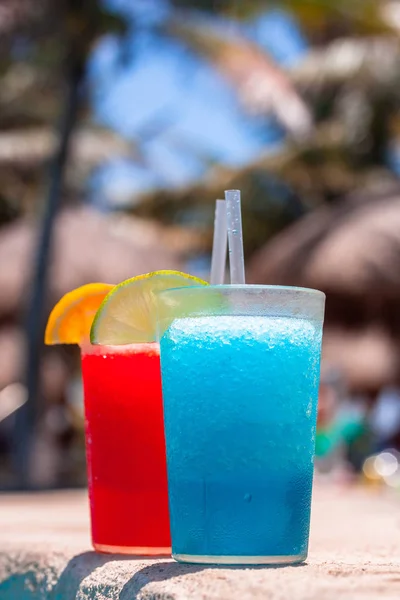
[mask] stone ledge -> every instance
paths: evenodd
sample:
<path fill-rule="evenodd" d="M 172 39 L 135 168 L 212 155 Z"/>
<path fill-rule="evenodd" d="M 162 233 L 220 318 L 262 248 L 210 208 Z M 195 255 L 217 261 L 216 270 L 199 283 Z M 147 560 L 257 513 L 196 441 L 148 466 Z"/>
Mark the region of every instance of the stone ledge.
<path fill-rule="evenodd" d="M 396 600 L 400 599 L 400 540 L 399 497 L 357 489 L 348 490 L 328 487 L 317 487 L 314 496 L 310 557 L 305 565 L 282 568 L 214 568 L 179 564 L 167 559 L 157 561 L 102 555 L 89 551 L 87 503 L 84 492 L 62 492 L 21 496 L 0 495 L 0 600 L 261 600 L 374 600 L 378 598 Z"/>

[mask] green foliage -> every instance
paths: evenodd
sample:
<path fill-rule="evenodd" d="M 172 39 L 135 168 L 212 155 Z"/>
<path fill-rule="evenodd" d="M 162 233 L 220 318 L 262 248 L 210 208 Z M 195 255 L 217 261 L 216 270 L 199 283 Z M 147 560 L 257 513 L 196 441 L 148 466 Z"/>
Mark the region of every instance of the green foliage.
<path fill-rule="evenodd" d="M 48 172 L 46 167 L 56 148 L 54 129 L 60 118 L 66 92 L 65 87 L 70 72 L 74 65 L 81 64 L 84 69 L 88 55 L 97 39 L 105 33 L 123 33 L 126 29 L 126 23 L 122 18 L 105 10 L 101 3 L 96 0 L 85 2 L 70 0 L 60 3 L 42 2 L 40 11 L 36 10 L 34 0 L 26 0 L 20 7 L 15 0 L 15 18 L 8 21 L 7 36 L 3 36 L 0 70 L 0 171 L 2 182 L 2 192 L 0 196 L 0 225 L 23 213 L 36 212 L 40 207 Z M 92 126 L 90 110 L 83 95 L 81 99 L 78 128 L 84 132 L 80 137 L 84 143 L 79 145 L 82 150 L 72 155 L 71 175 L 67 180 L 65 192 L 66 197 L 79 194 L 85 179 L 96 164 L 93 138 L 98 130 Z M 22 43 L 26 50 L 15 54 L 15 42 Z M 0 13 L 0 32 L 2 26 Z M 99 144 L 102 143 L 100 131 Z"/>
<path fill-rule="evenodd" d="M 256 79 L 266 92 L 262 103 L 256 107 L 260 118 L 271 114 L 278 120 L 290 112 L 291 102 L 311 115 L 312 128 L 304 139 L 295 139 L 293 129 L 287 127 L 287 144 L 275 155 L 260 156 L 254 163 L 238 170 L 219 169 L 214 157 L 202 157 L 209 172 L 214 174 L 211 184 L 206 180 L 183 191 L 156 191 L 134 205 L 132 212 L 169 223 L 179 220 L 187 222 L 201 213 L 211 229 L 213 200 L 224 187 L 235 182 L 246 190 L 248 200 L 244 210 L 250 248 L 254 248 L 301 213 L 321 203 L 334 201 L 372 177 L 391 177 L 385 162 L 389 145 L 396 141 L 400 128 L 400 76 L 397 66 L 400 61 L 399 45 L 391 25 L 382 9 L 384 3 L 368 0 L 173 0 L 175 10 L 162 34 L 172 36 L 206 59 L 231 86 L 242 102 L 243 110 L 254 111 L 253 95 L 247 92 L 247 83 Z M 76 0 L 69 0 L 56 9 L 50 2 L 41 17 L 41 28 L 27 24 L 24 29 L 30 48 L 26 56 L 16 59 L 10 46 L 3 52 L 0 76 L 0 170 L 4 172 L 0 209 L 0 223 L 11 218 L 19 211 L 28 212 L 36 205 L 44 184 L 43 169 L 52 152 L 38 152 L 39 141 L 51 132 L 58 118 L 64 95 L 63 82 L 70 57 L 78 54 L 83 63 L 96 40 L 105 33 L 123 33 L 127 25 L 120 17 L 110 13 L 96 0 L 83 3 Z M 221 29 L 211 27 L 214 15 L 242 19 L 252 18 L 256 14 L 275 7 L 288 9 L 301 23 L 313 46 L 307 58 L 296 67 L 284 73 L 263 49 L 253 46 L 236 31 L 235 37 L 221 35 Z M 73 155 L 66 188 L 67 198 L 79 195 L 86 177 L 95 164 L 91 157 L 78 152 Z M 18 136 L 26 128 L 26 141 L 33 144 L 29 160 L 15 152 L 6 165 L 1 163 L 2 134 L 13 132 Z M 90 107 L 82 103 L 77 129 L 96 132 L 91 122 Z M 274 102 L 268 94 L 269 89 L 279 93 Z M 196 19 L 197 10 L 208 16 L 206 20 Z M 141 149 L 138 143 L 135 150 L 140 161 Z M 245 65 L 240 73 L 236 71 L 237 64 Z M 198 157 L 197 149 L 187 149 Z"/>
<path fill-rule="evenodd" d="M 172 4 L 181 9 L 198 10 L 214 14 L 223 14 L 237 19 L 248 18 L 267 10 L 277 8 L 286 9 L 300 18 L 304 26 L 311 30 L 331 24 L 337 26 L 356 28 L 358 32 L 368 33 L 385 31 L 389 28 L 382 17 L 380 3 L 376 0 L 173 0 Z"/>

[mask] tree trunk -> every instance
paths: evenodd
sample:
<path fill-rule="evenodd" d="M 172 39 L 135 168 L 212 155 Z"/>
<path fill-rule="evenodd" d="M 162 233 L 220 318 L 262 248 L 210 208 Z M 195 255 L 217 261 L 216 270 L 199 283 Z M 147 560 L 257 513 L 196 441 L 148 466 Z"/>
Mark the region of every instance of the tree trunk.
<path fill-rule="evenodd" d="M 40 368 L 43 351 L 43 342 L 47 289 L 47 278 L 52 246 L 53 228 L 61 199 L 65 168 L 67 162 L 71 138 L 77 118 L 80 94 L 84 68 L 84 59 L 72 52 L 68 59 L 67 86 L 66 99 L 60 128 L 59 143 L 50 172 L 50 179 L 47 198 L 42 219 L 33 272 L 33 277 L 31 297 L 27 315 L 26 328 L 27 345 L 25 369 L 25 382 L 28 394 L 28 401 L 17 411 L 14 441 L 14 464 L 17 475 L 17 486 L 22 489 L 29 489 L 32 485 L 31 474 L 31 459 L 33 452 L 33 444 L 40 402 Z"/>

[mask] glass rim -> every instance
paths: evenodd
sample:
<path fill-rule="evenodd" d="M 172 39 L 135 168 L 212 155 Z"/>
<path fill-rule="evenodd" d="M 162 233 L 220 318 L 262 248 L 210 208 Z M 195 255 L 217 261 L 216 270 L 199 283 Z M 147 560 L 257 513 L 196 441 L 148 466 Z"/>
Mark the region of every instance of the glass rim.
<path fill-rule="evenodd" d="M 91 344 L 90 341 L 84 342 L 79 345 L 81 355 L 105 355 L 110 356 L 115 355 L 151 353 L 151 354 L 155 353 L 159 354 L 159 342 L 155 340 L 151 342 L 141 342 L 117 345 L 103 344 Z"/>
<path fill-rule="evenodd" d="M 320 290 L 305 287 L 295 286 L 274 285 L 268 284 L 267 285 L 261 284 L 219 284 L 217 285 L 203 285 L 185 286 L 165 289 L 155 292 L 156 296 L 170 293 L 171 292 L 178 292 L 200 290 L 217 289 L 223 291 L 274 291 L 291 292 L 317 297 L 324 299 L 326 298 L 326 294 Z"/>

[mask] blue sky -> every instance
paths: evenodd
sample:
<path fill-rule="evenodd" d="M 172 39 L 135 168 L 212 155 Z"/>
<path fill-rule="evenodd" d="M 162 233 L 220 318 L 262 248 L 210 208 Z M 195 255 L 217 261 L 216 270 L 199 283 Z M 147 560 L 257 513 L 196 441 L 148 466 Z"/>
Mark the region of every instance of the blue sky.
<path fill-rule="evenodd" d="M 240 107 L 234 92 L 207 62 L 196 57 L 179 42 L 159 36 L 154 25 L 168 14 L 168 2 L 164 0 L 107 0 L 106 4 L 114 10 L 121 11 L 137 24 L 122 40 L 115 36 L 104 37 L 98 44 L 92 55 L 89 67 L 89 76 L 95 117 L 99 123 L 109 126 L 128 138 L 141 153 L 139 162 L 115 160 L 102 167 L 92 179 L 92 201 L 105 208 L 111 203 L 122 204 L 133 195 L 157 187 L 174 187 L 186 184 L 205 175 L 209 164 L 216 161 L 228 165 L 244 165 L 269 148 L 273 151 L 281 138 L 281 133 L 274 123 L 248 117 Z M 275 10 L 265 14 L 252 22 L 242 25 L 245 34 L 262 46 L 281 64 L 290 65 L 306 51 L 306 44 L 297 25 L 284 12 Z"/>

